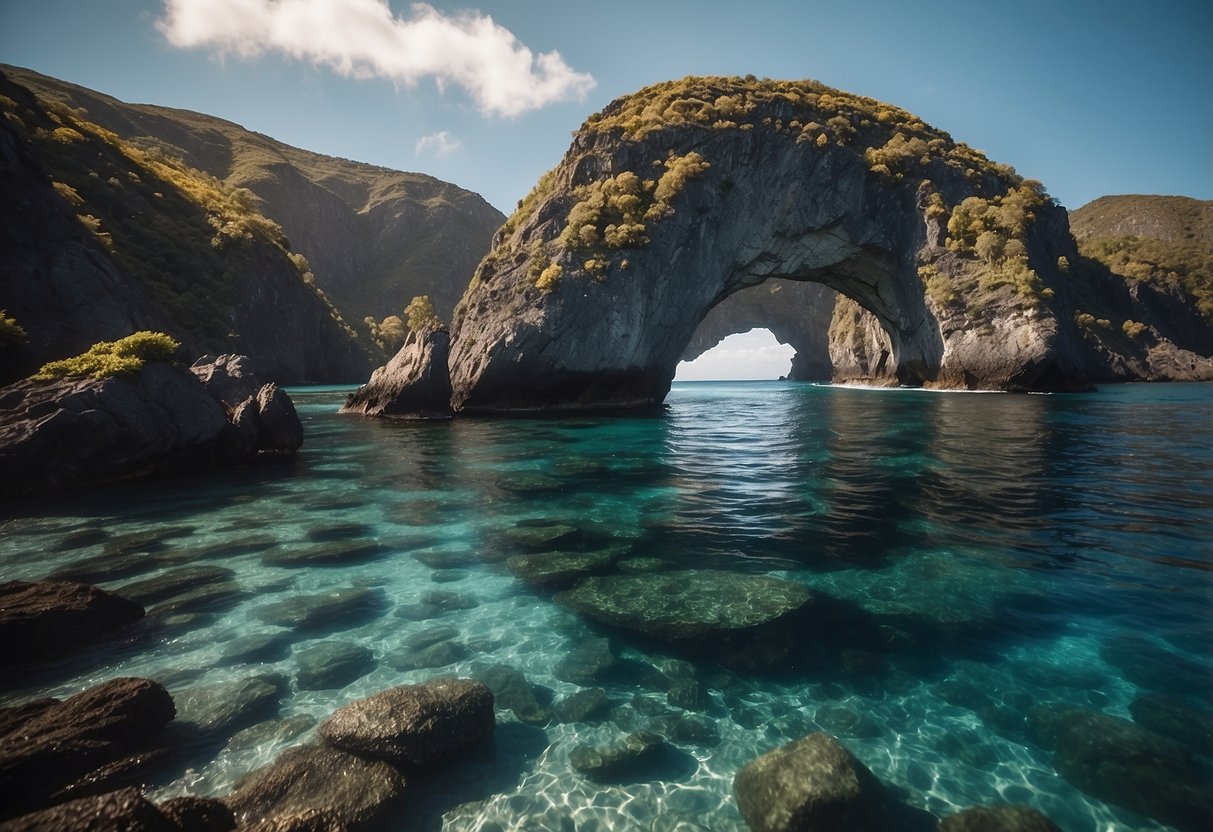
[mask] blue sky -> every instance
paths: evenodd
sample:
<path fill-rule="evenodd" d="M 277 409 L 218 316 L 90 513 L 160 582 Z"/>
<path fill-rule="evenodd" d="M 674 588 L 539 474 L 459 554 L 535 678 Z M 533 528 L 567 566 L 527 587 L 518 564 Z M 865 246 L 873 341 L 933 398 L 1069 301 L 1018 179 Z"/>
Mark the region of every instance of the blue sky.
<path fill-rule="evenodd" d="M 717 3 L 710 0 L 620 0 L 592 3 L 510 0 L 422 5 L 368 0 L 0 0 L 0 59 L 133 101 L 209 112 L 296 146 L 393 168 L 425 172 L 475 191 L 507 214 L 543 173 L 558 162 L 583 119 L 617 97 L 654 82 L 696 74 L 730 74 L 817 81 L 896 104 L 1045 185 L 1062 204 L 1073 209 L 1105 193 L 1158 193 L 1213 199 L 1213 1 L 1023 0 L 996 3 L 985 0 L 883 0 Z M 789 354 L 765 330 L 735 336 L 691 366 L 681 365 L 679 378 L 775 377 L 787 371 Z"/>
<path fill-rule="evenodd" d="M 419 11 L 400 1 L 378 16 L 382 0 L 276 0 L 340 12 L 321 32 L 292 31 L 293 58 L 275 38 L 254 32 L 252 10 L 267 8 L 268 0 L 170 0 L 188 10 L 196 1 L 203 10 L 192 22 L 194 45 L 171 43 L 163 25 L 169 14 L 161 0 L 0 0 L 0 58 L 132 101 L 170 105 L 218 115 L 297 146 L 395 168 L 423 171 L 479 192 L 505 213 L 560 156 L 583 117 L 644 84 L 691 74 L 747 74 L 780 78 L 809 78 L 896 104 L 1043 183 L 1071 209 L 1105 193 L 1171 193 L 1213 199 L 1213 4 L 1209 0 L 1001 2 L 767 2 L 729 3 L 619 0 L 611 3 L 528 2 L 433 3 L 431 22 L 466 20 L 470 11 L 481 13 L 532 53 L 535 69 L 510 82 L 500 63 L 473 67 L 455 40 L 430 56 L 415 37 L 409 50 L 372 44 L 365 34 L 384 22 L 416 22 Z M 342 48 L 366 59 L 353 76 L 336 71 Z M 561 58 L 543 71 L 537 56 L 555 51 Z M 221 8 L 235 9 L 231 21 L 216 23 Z"/>

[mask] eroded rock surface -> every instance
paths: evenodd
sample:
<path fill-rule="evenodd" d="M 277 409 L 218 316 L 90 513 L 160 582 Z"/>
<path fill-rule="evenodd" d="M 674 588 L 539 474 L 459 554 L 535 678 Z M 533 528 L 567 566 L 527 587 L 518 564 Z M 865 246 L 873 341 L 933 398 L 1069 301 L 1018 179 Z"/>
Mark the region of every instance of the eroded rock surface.
<path fill-rule="evenodd" d="M 36 582 L 9 581 L 0 585 L 0 667 L 44 658 L 78 649 L 142 618 L 145 611 L 139 603 L 82 583 L 54 581 Z"/>
<path fill-rule="evenodd" d="M 488 737 L 495 727 L 493 694 L 483 683 L 473 680 L 442 677 L 421 684 L 395 687 L 349 704 L 335 712 L 319 726 L 318 732 L 330 745 L 364 757 L 389 761 L 398 765 L 425 765 Z"/>
<path fill-rule="evenodd" d="M 423 419 L 442 419 L 451 417 L 451 389 L 448 369 L 449 335 L 444 329 L 425 329 L 420 332 L 411 332 L 403 346 L 387 364 L 375 370 L 367 383 L 350 395 L 342 411 L 372 416 Z"/>
<path fill-rule="evenodd" d="M 1052 389 L 1083 385 L 1077 333 L 1063 294 L 1043 292 L 1061 282 L 1058 257 L 1077 257 L 1064 212 L 1008 169 L 973 154 L 901 110 L 889 119 L 873 118 L 878 103 L 808 84 L 704 78 L 658 85 L 614 102 L 583 125 L 563 159 L 499 232 L 452 323 L 451 380 L 456 411 L 481 412 L 605 409 L 654 405 L 665 397 L 676 366 L 701 319 L 730 295 L 774 278 L 820 283 L 854 299 L 878 320 L 892 345 L 887 367 L 901 384 L 998 389 Z M 1036 283 L 995 276 L 1002 255 L 984 261 L 971 249 L 948 249 L 947 215 L 968 197 L 1001 198 L 1030 202 L 1027 224 L 1015 229 L 1016 256 L 1031 264 Z M 926 287 L 931 274 L 968 293 L 970 302 Z M 699 118 L 697 111 L 722 107 L 732 115 Z M 917 136 L 922 152 L 904 151 L 910 133 Z"/>

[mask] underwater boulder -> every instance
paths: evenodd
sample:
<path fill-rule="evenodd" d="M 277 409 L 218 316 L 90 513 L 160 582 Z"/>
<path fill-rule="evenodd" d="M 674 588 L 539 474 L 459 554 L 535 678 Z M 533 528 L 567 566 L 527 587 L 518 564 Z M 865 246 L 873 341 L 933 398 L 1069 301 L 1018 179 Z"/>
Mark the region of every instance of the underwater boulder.
<path fill-rule="evenodd" d="M 970 808 L 943 819 L 938 826 L 939 832 L 1061 832 L 1060 828 L 1046 817 L 1035 810 L 1025 806 L 1011 805 Z"/>
<path fill-rule="evenodd" d="M 319 735 L 332 746 L 362 757 L 384 760 L 399 765 L 421 766 L 431 763 L 488 737 L 495 728 L 494 697 L 488 687 L 476 680 L 441 677 L 420 684 L 395 687 L 348 704 L 335 712 L 318 727 Z"/>
<path fill-rule="evenodd" d="M 34 582 L 11 581 L 0 584 L 0 667 L 6 667 L 77 649 L 144 617 L 144 608 L 135 602 L 83 583 L 54 581 Z"/>

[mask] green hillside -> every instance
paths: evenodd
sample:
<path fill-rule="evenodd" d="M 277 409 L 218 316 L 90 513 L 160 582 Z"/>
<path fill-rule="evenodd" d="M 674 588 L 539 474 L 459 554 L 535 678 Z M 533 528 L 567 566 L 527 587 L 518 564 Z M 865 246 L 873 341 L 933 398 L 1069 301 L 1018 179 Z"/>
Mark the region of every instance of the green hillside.
<path fill-rule="evenodd" d="M 1190 296 L 1204 318 L 1213 322 L 1213 201 L 1202 201 L 1180 196 L 1121 195 L 1102 197 L 1070 213 L 1071 228 L 1083 255 L 1098 261 L 1131 281 L 1145 283 L 1165 291 L 1179 290 Z"/>
<path fill-rule="evenodd" d="M 21 68 L 4 66 L 4 72 L 48 101 L 58 102 L 137 148 L 159 157 L 176 159 L 213 177 L 226 187 L 248 190 L 252 207 L 280 225 L 293 250 L 306 256 L 316 281 L 346 318 L 360 326 L 364 316 L 399 315 L 412 296 L 429 294 L 439 315 L 447 319 L 504 216 L 476 194 L 426 175 L 397 171 L 301 150 L 210 115 L 150 105 L 132 104 Z"/>

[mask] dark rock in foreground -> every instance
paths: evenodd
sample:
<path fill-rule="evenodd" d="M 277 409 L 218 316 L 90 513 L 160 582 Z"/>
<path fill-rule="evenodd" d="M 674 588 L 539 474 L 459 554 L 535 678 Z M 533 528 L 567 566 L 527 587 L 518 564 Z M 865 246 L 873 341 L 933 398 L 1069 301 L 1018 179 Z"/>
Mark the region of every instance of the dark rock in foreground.
<path fill-rule="evenodd" d="M 175 710 L 171 697 L 161 685 L 146 679 L 120 678 L 102 684 L 62 701 L 35 709 L 28 719 L 11 724 L 8 732 L 0 738 L 0 816 L 13 816 L 51 805 L 56 794 L 96 771 L 132 755 L 174 718 Z"/>
<path fill-rule="evenodd" d="M 135 787 L 75 800 L 19 817 L 0 825 L 2 832 L 226 832 L 236 827 L 231 812 L 219 802 L 200 798 L 177 798 L 159 807 L 146 800 Z"/>
<path fill-rule="evenodd" d="M 69 582 L 30 582 L 12 581 L 0 584 L 0 667 L 43 658 L 78 648 L 142 618 L 145 611 L 138 603 L 84 584 Z"/>
<path fill-rule="evenodd" d="M 143 476 L 158 472 L 198 469 L 219 462 L 245 461 L 263 452 L 293 453 L 302 443 L 302 428 L 288 396 L 273 385 L 258 386 L 257 392 L 229 411 L 200 379 L 200 371 L 212 365 L 196 364 L 192 372 L 170 364 L 154 362 L 131 374 L 100 378 L 74 376 L 47 381 L 28 379 L 0 389 L 0 494 L 30 493 Z"/>
<path fill-rule="evenodd" d="M 814 733 L 760 756 L 743 767 L 735 777 L 733 786 L 740 812 L 753 832 L 789 832 L 796 830 L 819 832 L 881 832 L 894 829 L 932 828 L 935 820 L 925 813 L 919 813 L 896 804 L 871 772 L 844 747 L 826 734 Z"/>
<path fill-rule="evenodd" d="M 447 331 L 428 329 L 410 333 L 404 345 L 388 363 L 374 371 L 369 381 L 349 396 L 341 412 L 386 417 L 424 419 L 445 419 L 451 417 L 451 387 L 447 366 L 450 340 Z"/>
<path fill-rule="evenodd" d="M 402 795 L 406 778 L 394 767 L 382 761 L 368 760 L 333 748 L 316 745 L 304 745 L 287 750 L 269 765 L 249 775 L 240 782 L 236 791 L 224 800 L 242 826 L 273 820 L 268 829 L 292 829 L 281 823 L 291 816 L 315 815 L 326 824 L 303 828 L 331 829 L 335 827 L 350 829 L 365 828 L 384 815 Z"/>
<path fill-rule="evenodd" d="M 938 828 L 940 832 L 1061 832 L 1060 828 L 1046 817 L 1033 809 L 1023 806 L 1007 805 L 990 807 L 974 807 L 950 816 L 941 821 Z"/>
<path fill-rule="evenodd" d="M 479 681 L 442 677 L 420 684 L 392 688 L 347 705 L 334 713 L 318 727 L 318 732 L 327 742 L 335 747 L 363 757 L 384 760 L 400 765 L 421 766 L 438 760 L 488 737 L 495 727 L 493 693 Z"/>

